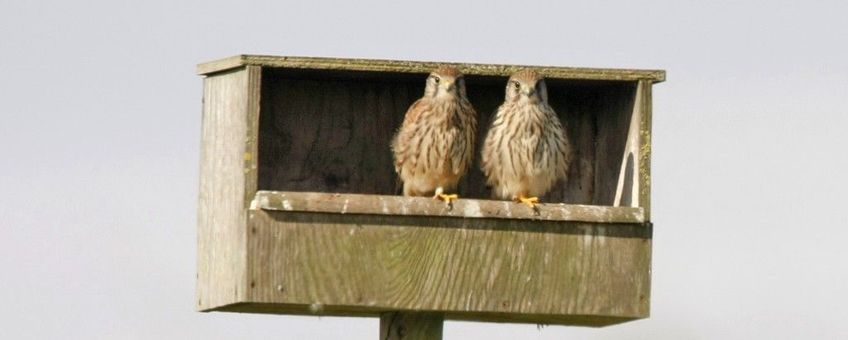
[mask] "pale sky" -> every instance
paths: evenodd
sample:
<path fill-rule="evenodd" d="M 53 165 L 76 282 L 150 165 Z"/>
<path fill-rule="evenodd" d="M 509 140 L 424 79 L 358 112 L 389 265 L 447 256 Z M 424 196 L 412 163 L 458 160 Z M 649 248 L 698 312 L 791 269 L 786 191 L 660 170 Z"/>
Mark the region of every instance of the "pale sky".
<path fill-rule="evenodd" d="M 654 87 L 653 201 L 654 242 L 651 318 L 600 329 L 554 326 L 538 331 L 534 325 L 446 322 L 444 339 L 848 339 L 848 249 L 846 128 L 848 124 L 848 1 L 595 1 L 423 2 L 414 3 L 359 1 L 354 3 L 215 1 L 5 1 L 0 2 L 0 309 L 0 338 L 18 339 L 377 339 L 378 319 L 285 316 L 194 312 L 201 78 L 193 73 L 196 63 L 242 53 L 571 66 L 667 69 L 668 81 Z"/>

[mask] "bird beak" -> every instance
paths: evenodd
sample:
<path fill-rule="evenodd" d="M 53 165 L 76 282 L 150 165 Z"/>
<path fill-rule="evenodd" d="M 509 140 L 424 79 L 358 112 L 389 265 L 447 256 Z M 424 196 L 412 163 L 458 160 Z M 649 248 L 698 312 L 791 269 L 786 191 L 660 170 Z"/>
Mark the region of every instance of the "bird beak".
<path fill-rule="evenodd" d="M 449 91 L 453 90 L 454 86 L 454 82 L 450 80 L 444 80 L 443 83 L 444 88 L 448 91 Z"/>
<path fill-rule="evenodd" d="M 535 88 L 529 87 L 530 88 L 525 88 L 523 92 L 526 96 L 530 97 L 531 96 L 535 93 Z"/>

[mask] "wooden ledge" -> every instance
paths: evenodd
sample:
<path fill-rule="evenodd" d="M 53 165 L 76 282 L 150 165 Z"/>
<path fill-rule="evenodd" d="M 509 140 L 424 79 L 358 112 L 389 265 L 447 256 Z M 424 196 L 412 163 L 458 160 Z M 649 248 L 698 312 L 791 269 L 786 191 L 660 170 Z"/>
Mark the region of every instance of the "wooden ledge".
<path fill-rule="evenodd" d="M 301 69 L 319 69 L 384 72 L 417 73 L 427 74 L 440 65 L 451 65 L 460 69 L 467 75 L 502 76 L 507 77 L 518 69 L 531 68 L 549 78 L 624 81 L 648 80 L 654 83 L 664 82 L 666 75 L 664 70 L 647 70 L 569 67 L 513 65 L 460 63 L 361 59 L 329 58 L 287 56 L 237 55 L 230 57 L 204 63 L 197 65 L 197 74 L 205 75 L 245 66 L 254 66 Z"/>
<path fill-rule="evenodd" d="M 539 214 L 523 204 L 506 201 L 467 199 L 460 199 L 454 202 L 451 210 L 444 202 L 425 197 L 412 197 L 376 195 L 302 192 L 258 191 L 251 203 L 251 209 L 256 210 L 312 212 L 348 214 L 455 217 L 460 218 L 484 218 L 590 222 L 595 223 L 645 223 L 644 209 L 637 207 L 620 207 L 564 204 L 560 203 L 544 203 L 538 205 Z"/>

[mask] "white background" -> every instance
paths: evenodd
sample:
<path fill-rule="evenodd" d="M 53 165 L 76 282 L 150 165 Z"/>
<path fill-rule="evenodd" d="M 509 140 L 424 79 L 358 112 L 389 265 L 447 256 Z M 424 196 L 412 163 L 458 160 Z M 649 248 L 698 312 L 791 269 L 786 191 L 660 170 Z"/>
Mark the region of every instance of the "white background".
<path fill-rule="evenodd" d="M 848 339 L 848 286 L 846 144 L 848 77 L 848 1 L 595 1 L 590 3 L 516 1 L 455 4 L 449 1 L 320 3 L 309 1 L 228 2 L 216 1 L 1 1 L 0 10 L 0 338 L 9 339 L 377 339 L 377 319 L 276 316 L 193 312 L 201 89 L 201 78 L 193 74 L 196 63 L 242 53 L 573 66 L 667 69 L 668 81 L 654 88 L 653 219 L 655 223 L 652 318 L 601 329 L 523 325 L 447 322 L 445 339 Z"/>

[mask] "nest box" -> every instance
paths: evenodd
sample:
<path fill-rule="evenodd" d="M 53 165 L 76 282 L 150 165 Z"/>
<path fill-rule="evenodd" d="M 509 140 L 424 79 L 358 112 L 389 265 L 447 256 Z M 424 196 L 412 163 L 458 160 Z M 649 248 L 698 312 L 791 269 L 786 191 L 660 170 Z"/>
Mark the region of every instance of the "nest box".
<path fill-rule="evenodd" d="M 649 316 L 652 226 L 650 216 L 651 86 L 665 79 L 664 71 L 469 64 L 452 64 L 465 73 L 468 97 L 479 113 L 478 147 L 497 107 L 502 103 L 507 76 L 521 68 L 533 68 L 546 77 L 550 103 L 567 127 L 575 152 L 568 179 L 543 198 L 537 214 L 523 204 L 491 200 L 477 163 L 458 187 L 461 198 L 450 208 L 434 199 L 399 197 L 389 144 L 409 105 L 422 95 L 427 73 L 442 63 L 242 55 L 199 65 L 198 71 L 203 77 L 202 148 L 198 221 L 197 310 L 310 315 L 377 316 L 385 312 L 402 311 L 440 313 L 447 319 L 603 326 Z"/>

